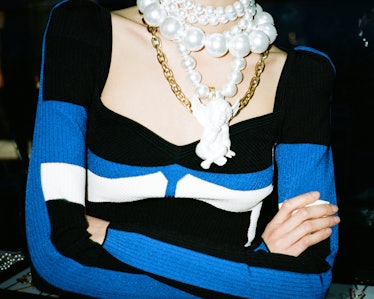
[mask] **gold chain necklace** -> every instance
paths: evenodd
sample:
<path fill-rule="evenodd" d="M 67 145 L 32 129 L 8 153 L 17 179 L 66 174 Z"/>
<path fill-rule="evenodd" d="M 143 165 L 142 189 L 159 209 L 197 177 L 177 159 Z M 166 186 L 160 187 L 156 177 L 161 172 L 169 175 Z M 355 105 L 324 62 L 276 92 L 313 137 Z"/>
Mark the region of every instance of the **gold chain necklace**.
<path fill-rule="evenodd" d="M 159 28 L 147 25 L 147 30 L 152 34 L 151 41 L 152 45 L 155 49 L 157 53 L 157 59 L 163 70 L 164 77 L 166 78 L 172 91 L 185 108 L 191 113 L 193 112 L 191 103 L 189 99 L 185 96 L 175 78 L 173 72 L 169 67 L 167 58 L 161 47 L 161 42 L 160 38 L 156 34 L 158 29 Z M 265 60 L 268 56 L 269 52 L 269 48 L 266 51 L 260 54 L 260 58 L 255 67 L 255 74 L 252 78 L 250 82 L 248 90 L 240 100 L 239 105 L 238 111 L 233 117 L 239 113 L 243 108 L 245 108 L 253 96 L 257 87 L 260 82 L 260 77 L 265 67 Z"/>

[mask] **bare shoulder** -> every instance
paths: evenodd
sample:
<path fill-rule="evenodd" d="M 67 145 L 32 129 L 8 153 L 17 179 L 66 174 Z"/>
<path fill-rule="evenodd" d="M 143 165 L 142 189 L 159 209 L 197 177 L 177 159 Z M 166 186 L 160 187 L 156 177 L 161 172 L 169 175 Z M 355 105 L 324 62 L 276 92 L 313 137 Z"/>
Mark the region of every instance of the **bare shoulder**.
<path fill-rule="evenodd" d="M 274 45 L 272 45 L 269 52 L 269 56 L 268 59 L 269 63 L 276 65 L 278 64 L 283 65 L 287 57 L 287 52 L 279 48 Z"/>
<path fill-rule="evenodd" d="M 128 45 L 128 41 L 131 40 L 133 47 L 140 38 L 142 43 L 144 43 L 147 37 L 148 37 L 146 27 L 142 20 L 142 16 L 139 12 L 136 6 L 133 6 L 128 8 L 119 10 L 112 11 L 111 14 L 112 22 L 113 40 L 121 45 Z"/>
<path fill-rule="evenodd" d="M 272 45 L 270 49 L 270 53 L 281 55 L 288 55 L 286 54 L 288 53 L 274 45 Z"/>
<path fill-rule="evenodd" d="M 287 57 L 287 52 L 279 48 L 274 45 L 272 45 L 269 51 L 269 54 L 265 62 L 266 67 L 268 75 L 269 75 L 271 80 L 278 80 L 285 64 Z"/>

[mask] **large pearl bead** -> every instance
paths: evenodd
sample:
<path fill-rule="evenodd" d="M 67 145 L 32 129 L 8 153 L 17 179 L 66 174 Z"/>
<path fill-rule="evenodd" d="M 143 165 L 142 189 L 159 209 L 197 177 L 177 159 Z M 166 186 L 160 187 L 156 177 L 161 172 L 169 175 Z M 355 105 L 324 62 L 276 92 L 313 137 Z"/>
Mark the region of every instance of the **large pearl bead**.
<path fill-rule="evenodd" d="M 223 34 L 217 33 L 213 33 L 215 34 L 210 34 L 206 36 L 205 44 L 206 50 L 211 56 L 216 57 L 220 57 L 227 53 L 228 49 L 226 39 Z"/>
<path fill-rule="evenodd" d="M 157 0 L 137 0 L 137 4 L 138 10 L 142 13 L 144 13 L 144 9 L 151 4 L 158 2 Z"/>
<path fill-rule="evenodd" d="M 261 24 L 257 26 L 257 28 L 267 34 L 269 38 L 271 44 L 272 43 L 275 41 L 275 40 L 277 36 L 277 32 L 275 26 L 269 23 L 264 23 L 266 24 Z"/>
<path fill-rule="evenodd" d="M 252 52 L 257 53 L 262 53 L 268 48 L 269 44 L 269 39 L 267 35 L 263 32 L 258 30 L 253 30 L 249 35 L 250 43 Z"/>
<path fill-rule="evenodd" d="M 247 34 L 242 33 L 236 35 L 232 37 L 230 41 L 229 46 L 230 53 L 234 56 L 239 58 L 247 56 L 250 52 L 251 48 L 251 46 L 249 38 Z"/>
<path fill-rule="evenodd" d="M 176 18 L 171 16 L 165 18 L 165 19 L 160 26 L 160 31 L 162 35 L 171 40 L 177 40 L 180 35 L 183 28 L 183 24 Z"/>
<path fill-rule="evenodd" d="M 257 13 L 255 16 L 254 20 L 257 25 L 263 24 L 267 23 L 274 24 L 274 20 L 273 18 L 269 13 L 262 11 L 261 13 Z"/>
<path fill-rule="evenodd" d="M 256 13 L 257 14 L 261 14 L 259 13 L 263 12 L 263 10 L 261 6 L 257 3 L 256 4 L 256 9 L 255 7 Z"/>
<path fill-rule="evenodd" d="M 205 36 L 204 32 L 200 29 L 195 27 L 190 27 L 192 28 L 187 29 L 185 33 L 185 35 L 182 39 L 182 41 L 185 47 L 190 51 L 197 51 L 203 48 L 205 40 Z"/>
<path fill-rule="evenodd" d="M 156 27 L 159 27 L 162 22 L 163 22 L 167 15 L 167 13 L 165 9 L 158 3 L 154 3 L 147 6 L 144 11 L 144 19 L 148 25 Z"/>

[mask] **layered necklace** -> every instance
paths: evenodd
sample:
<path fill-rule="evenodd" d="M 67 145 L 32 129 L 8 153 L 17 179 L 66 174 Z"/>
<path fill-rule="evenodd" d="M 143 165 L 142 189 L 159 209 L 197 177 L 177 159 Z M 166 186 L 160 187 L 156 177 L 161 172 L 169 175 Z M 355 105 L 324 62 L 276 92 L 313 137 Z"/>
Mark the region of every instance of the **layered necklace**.
<path fill-rule="evenodd" d="M 226 164 L 228 158 L 235 156 L 235 152 L 231 150 L 231 143 L 229 135 L 229 123 L 248 103 L 252 97 L 260 81 L 260 76 L 265 66 L 264 62 L 268 55 L 270 45 L 274 42 L 277 35 L 272 16 L 252 0 L 240 0 L 225 7 L 204 6 L 191 0 L 137 0 L 138 9 L 143 15 L 143 20 L 152 36 L 152 45 L 156 49 L 158 60 L 162 67 L 165 76 L 173 92 L 181 103 L 194 115 L 203 128 L 203 134 L 194 152 L 203 160 L 201 167 L 208 170 L 212 163 L 221 166 Z M 221 57 L 227 54 L 232 56 L 232 69 L 226 84 L 220 88 L 209 86 L 203 83 L 201 73 L 196 70 L 197 63 L 190 52 L 205 51 L 213 57 Z M 176 81 L 173 73 L 168 65 L 166 56 L 161 47 L 161 39 L 156 35 L 158 31 L 166 38 L 175 42 L 182 59 L 182 63 L 187 72 L 188 78 L 196 89 L 190 100 L 185 96 Z M 237 85 L 243 81 L 243 71 L 246 67 L 246 58 L 251 52 L 259 54 L 260 58 L 255 68 L 255 73 L 244 96 L 231 105 L 225 98 L 234 97 L 237 93 L 238 89 Z M 231 28 L 224 32 L 206 34 L 201 28 L 208 25 L 215 26 L 219 24 L 234 23 Z"/>

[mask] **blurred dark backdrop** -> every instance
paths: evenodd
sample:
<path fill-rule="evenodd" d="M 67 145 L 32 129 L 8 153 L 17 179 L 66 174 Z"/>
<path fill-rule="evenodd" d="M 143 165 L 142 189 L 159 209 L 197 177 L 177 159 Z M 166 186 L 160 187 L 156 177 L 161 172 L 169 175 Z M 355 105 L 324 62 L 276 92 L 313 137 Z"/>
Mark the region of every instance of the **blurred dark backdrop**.
<path fill-rule="evenodd" d="M 374 285 L 374 264 L 372 240 L 374 236 L 374 148 L 371 141 L 374 136 L 373 112 L 374 108 L 374 96 L 372 90 L 374 82 L 374 1 L 298 1 L 266 1 L 259 2 L 264 9 L 273 15 L 278 32 L 277 45 L 286 48 L 302 45 L 313 47 L 328 54 L 334 63 L 337 71 L 332 110 L 334 156 L 336 168 L 336 182 L 342 220 L 340 232 L 340 248 L 334 273 L 334 281 L 339 282 L 359 282 Z M 23 208 L 25 181 L 28 160 L 27 145 L 31 139 L 37 94 L 42 36 L 50 9 L 59 1 L 47 0 L 0 0 L 0 139 L 14 139 L 18 148 L 19 159 L 15 161 L 0 161 L 0 250 L 26 250 L 23 223 Z M 136 1 L 112 0 L 98 0 L 96 1 L 111 10 L 119 9 L 134 5 Z"/>

